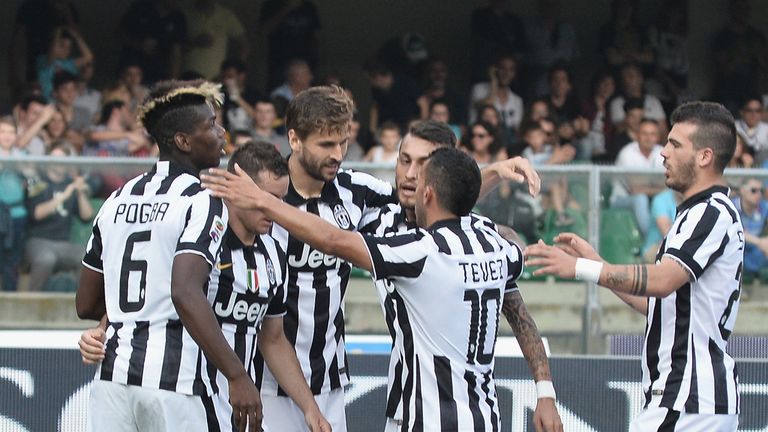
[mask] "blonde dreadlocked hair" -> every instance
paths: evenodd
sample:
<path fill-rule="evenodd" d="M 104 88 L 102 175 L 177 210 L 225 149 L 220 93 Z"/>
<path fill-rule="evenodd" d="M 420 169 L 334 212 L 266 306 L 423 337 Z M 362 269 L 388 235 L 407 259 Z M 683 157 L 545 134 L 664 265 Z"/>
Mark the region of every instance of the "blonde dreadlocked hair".
<path fill-rule="evenodd" d="M 221 106 L 223 99 L 220 85 L 203 80 L 187 81 L 178 81 L 172 80 L 157 83 L 138 110 L 138 119 L 158 145 L 162 153 L 169 151 L 174 147 L 174 135 L 178 132 L 191 133 L 194 127 L 197 114 L 194 108 L 203 104 L 210 104 L 215 107 Z"/>

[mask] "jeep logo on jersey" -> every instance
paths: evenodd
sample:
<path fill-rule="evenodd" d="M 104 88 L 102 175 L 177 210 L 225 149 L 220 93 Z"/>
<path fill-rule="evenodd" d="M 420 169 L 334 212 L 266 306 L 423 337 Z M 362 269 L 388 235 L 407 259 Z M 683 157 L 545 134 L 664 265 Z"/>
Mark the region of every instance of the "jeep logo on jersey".
<path fill-rule="evenodd" d="M 215 313 L 221 318 L 223 322 L 237 323 L 245 320 L 251 324 L 259 322 L 266 312 L 268 304 L 254 301 L 248 301 L 248 298 L 254 299 L 254 297 L 231 292 L 229 298 L 226 302 L 217 301 L 214 306 Z"/>
<path fill-rule="evenodd" d="M 345 207 L 341 204 L 336 204 L 333 209 L 333 214 L 338 226 L 343 229 L 349 229 L 351 225 L 351 220 L 349 215 Z"/>
<path fill-rule="evenodd" d="M 300 256 L 298 257 L 292 253 L 288 257 L 288 264 L 293 268 L 301 270 L 314 270 L 323 267 L 328 268 L 335 267 L 337 263 L 341 261 L 336 257 L 331 255 L 327 255 L 315 249 L 311 248 L 308 244 L 303 244 L 303 248 Z"/>
<path fill-rule="evenodd" d="M 272 259 L 267 258 L 266 261 L 266 269 L 268 278 L 271 285 L 274 285 L 276 282 L 276 275 L 274 266 L 271 260 Z"/>

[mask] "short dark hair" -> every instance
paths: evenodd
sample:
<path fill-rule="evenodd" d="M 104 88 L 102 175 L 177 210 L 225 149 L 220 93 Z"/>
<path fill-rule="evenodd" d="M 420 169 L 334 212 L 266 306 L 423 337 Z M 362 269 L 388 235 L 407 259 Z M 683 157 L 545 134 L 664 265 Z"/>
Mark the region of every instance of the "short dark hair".
<path fill-rule="evenodd" d="M 413 123 L 410 128 L 409 134 L 418 138 L 423 139 L 440 147 L 456 147 L 457 139 L 455 135 L 448 125 L 432 120 L 423 120 Z"/>
<path fill-rule="evenodd" d="M 364 72 L 371 76 L 383 76 L 392 74 L 391 68 L 383 62 L 379 60 L 369 60 L 364 63 L 363 68 Z"/>
<path fill-rule="evenodd" d="M 27 111 L 32 103 L 36 103 L 40 105 L 47 105 L 47 100 L 39 94 L 29 94 L 21 98 L 20 107 L 23 111 Z"/>
<path fill-rule="evenodd" d="M 455 148 L 441 147 L 432 152 L 424 171 L 424 183 L 433 187 L 437 196 L 437 200 L 444 209 L 458 216 L 468 215 L 476 203 L 480 191 L 481 175 L 478 165 L 471 157 L 464 152 Z"/>
<path fill-rule="evenodd" d="M 445 98 L 434 98 L 429 104 L 429 111 L 431 112 L 433 108 L 437 105 L 445 105 L 448 110 L 450 115 L 450 105 L 447 99 Z"/>
<path fill-rule="evenodd" d="M 223 61 L 220 66 L 220 71 L 222 72 L 226 70 L 231 68 L 235 69 L 238 73 L 242 73 L 246 72 L 246 67 L 245 63 L 241 60 L 236 58 L 228 58 Z"/>
<path fill-rule="evenodd" d="M 741 99 L 741 101 L 740 106 L 739 104 L 740 109 L 744 109 L 750 102 L 755 101 L 759 103 L 762 108 L 763 104 L 763 100 L 761 96 L 757 94 L 752 94 L 746 96 Z"/>
<path fill-rule="evenodd" d="M 290 102 L 286 111 L 285 120 L 286 131 L 293 129 L 300 139 L 304 140 L 311 134 L 317 132 L 344 132 L 351 122 L 354 110 L 354 103 L 342 88 L 336 85 L 311 87 L 301 92 Z"/>
<path fill-rule="evenodd" d="M 203 80 L 187 81 L 170 80 L 159 82 L 154 86 L 139 110 L 139 119 L 158 146 L 162 154 L 172 151 L 174 147 L 174 137 L 177 132 L 191 133 L 197 124 L 201 121 L 199 107 L 209 103 L 220 103 L 220 96 L 217 86 Z"/>
<path fill-rule="evenodd" d="M 721 174 L 734 155 L 736 143 L 736 130 L 733 115 L 721 104 L 712 102 L 695 101 L 682 104 L 675 109 L 670 117 L 672 125 L 679 123 L 690 123 L 696 125 L 697 129 L 690 137 L 695 149 L 711 148 L 715 156 L 714 167 Z"/>
<path fill-rule="evenodd" d="M 72 82 L 77 83 L 81 82 L 79 76 L 67 71 L 63 70 L 58 72 L 54 75 L 52 83 L 53 83 L 53 90 L 55 91 L 65 84 Z"/>
<path fill-rule="evenodd" d="M 262 171 L 267 171 L 278 177 L 282 177 L 288 175 L 288 163 L 278 151 L 273 144 L 263 141 L 256 141 L 250 140 L 233 152 L 228 163 L 228 172 L 235 173 L 234 165 L 238 164 L 254 181 L 258 183 L 258 174 Z"/>
<path fill-rule="evenodd" d="M 121 108 L 125 106 L 125 102 L 121 100 L 112 100 L 105 103 L 102 108 L 100 113 L 99 124 L 103 125 L 107 122 L 112 114 L 113 110 Z"/>
<path fill-rule="evenodd" d="M 572 85 L 573 83 L 572 75 L 570 71 L 566 64 L 559 61 L 549 68 L 547 75 L 547 83 L 551 83 L 554 76 L 557 72 L 561 71 L 565 73 L 568 80 Z"/>
<path fill-rule="evenodd" d="M 647 123 L 652 124 L 658 127 L 659 126 L 659 122 L 656 120 L 651 118 L 645 117 L 643 117 L 640 122 L 641 125 Z"/>
<path fill-rule="evenodd" d="M 627 98 L 624 103 L 623 106 L 624 112 L 627 113 L 631 110 L 634 109 L 643 109 L 644 111 L 644 100 L 641 98 Z"/>
<path fill-rule="evenodd" d="M 379 135 L 382 131 L 387 130 L 395 130 L 399 133 L 401 133 L 401 129 L 399 125 L 393 121 L 387 120 L 382 123 L 378 128 Z"/>

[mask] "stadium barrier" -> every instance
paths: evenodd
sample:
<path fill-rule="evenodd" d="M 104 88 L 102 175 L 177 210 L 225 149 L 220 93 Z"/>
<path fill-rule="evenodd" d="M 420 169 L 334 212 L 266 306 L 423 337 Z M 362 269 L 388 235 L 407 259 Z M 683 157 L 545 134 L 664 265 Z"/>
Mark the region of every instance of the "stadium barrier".
<path fill-rule="evenodd" d="M 76 349 L 79 332 L 38 331 L 34 332 L 0 332 L 0 432 L 53 431 L 85 431 L 89 386 L 94 376 L 94 366 L 84 366 Z M 599 357 L 575 356 L 550 358 L 550 363 L 558 396 L 557 406 L 567 432 L 610 432 L 627 430 L 629 422 L 642 408 L 644 397 L 641 390 L 639 357 Z M 349 358 L 353 381 L 346 390 L 348 429 L 353 432 L 383 431 L 386 394 L 388 355 L 366 353 L 364 349 L 358 349 Z M 533 431 L 533 414 L 536 404 L 536 391 L 526 362 L 521 357 L 497 357 L 495 374 L 503 432 Z M 740 431 L 768 431 L 768 360 L 738 360 L 741 397 Z"/>

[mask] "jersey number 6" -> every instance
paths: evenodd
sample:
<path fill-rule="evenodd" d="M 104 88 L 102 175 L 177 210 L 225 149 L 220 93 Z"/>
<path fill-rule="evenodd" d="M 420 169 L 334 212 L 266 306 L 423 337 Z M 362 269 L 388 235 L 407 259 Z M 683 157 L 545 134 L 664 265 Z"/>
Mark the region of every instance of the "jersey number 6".
<path fill-rule="evenodd" d="M 140 231 L 132 234 L 128 237 L 124 251 L 120 276 L 119 297 L 119 305 L 122 312 L 135 312 L 141 310 L 145 303 L 145 296 L 147 269 L 147 260 L 133 260 L 132 256 L 135 243 L 150 241 L 151 235 L 151 231 Z M 134 292 L 133 298 L 138 297 L 138 300 L 134 301 L 129 300 L 129 281 L 131 272 L 139 272 L 140 276 L 139 280 L 138 293 Z"/>

